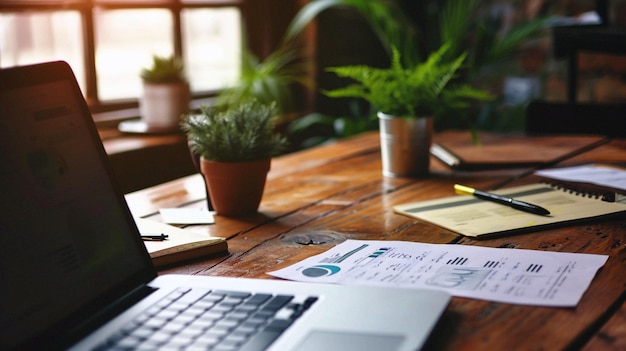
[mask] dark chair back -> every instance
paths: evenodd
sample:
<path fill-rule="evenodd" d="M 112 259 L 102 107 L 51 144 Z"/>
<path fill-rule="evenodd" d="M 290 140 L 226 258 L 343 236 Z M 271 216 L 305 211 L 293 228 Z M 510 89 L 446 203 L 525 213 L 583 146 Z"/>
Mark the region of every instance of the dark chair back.
<path fill-rule="evenodd" d="M 555 134 L 592 134 L 603 135 L 611 137 L 626 137 L 626 103 L 612 103 L 608 104 L 590 103 L 565 103 L 538 101 L 532 101 L 528 106 L 526 112 L 526 132 L 530 135 Z"/>

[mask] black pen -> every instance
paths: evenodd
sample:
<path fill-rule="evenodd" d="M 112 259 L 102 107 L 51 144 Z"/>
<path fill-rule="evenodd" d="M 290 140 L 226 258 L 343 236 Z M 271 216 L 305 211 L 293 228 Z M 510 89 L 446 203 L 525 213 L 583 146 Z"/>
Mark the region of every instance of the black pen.
<path fill-rule="evenodd" d="M 155 234 L 145 235 L 141 235 L 142 240 L 147 241 L 163 241 L 167 239 L 168 237 L 168 235 L 162 233 L 160 234 Z"/>
<path fill-rule="evenodd" d="M 499 195 L 491 193 L 484 191 L 473 189 L 473 188 L 457 184 L 455 184 L 454 187 L 456 194 L 467 194 L 472 195 L 478 198 L 498 203 L 523 211 L 539 215 L 549 215 L 550 213 L 547 209 L 530 203 Z"/>

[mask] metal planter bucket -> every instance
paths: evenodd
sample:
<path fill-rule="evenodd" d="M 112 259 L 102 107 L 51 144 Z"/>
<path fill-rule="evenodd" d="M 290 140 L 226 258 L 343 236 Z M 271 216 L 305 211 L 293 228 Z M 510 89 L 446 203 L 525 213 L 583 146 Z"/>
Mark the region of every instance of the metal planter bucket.
<path fill-rule="evenodd" d="M 407 177 L 422 176 L 428 174 L 430 157 L 429 151 L 432 142 L 433 126 L 433 117 L 411 118 L 405 118 L 392 116 L 378 111 L 380 129 L 382 166 L 383 175 L 389 177 Z"/>

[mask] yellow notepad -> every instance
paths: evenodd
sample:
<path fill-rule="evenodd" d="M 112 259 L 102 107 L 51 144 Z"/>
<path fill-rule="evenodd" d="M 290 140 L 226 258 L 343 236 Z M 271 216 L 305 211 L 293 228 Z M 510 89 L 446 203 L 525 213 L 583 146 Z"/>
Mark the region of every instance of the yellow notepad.
<path fill-rule="evenodd" d="M 228 249 L 226 239 L 219 237 L 211 237 L 206 234 L 199 233 L 151 220 L 140 218 L 134 218 L 141 234 L 164 234 L 168 235 L 168 239 L 163 241 L 143 241 L 150 255 L 155 266 L 162 266 L 191 259 L 227 251 Z"/>
<path fill-rule="evenodd" d="M 394 207 L 395 212 L 432 223 L 466 236 L 476 237 L 494 234 L 502 234 L 508 232 L 602 216 L 626 211 L 626 204 L 615 202 L 607 202 L 597 198 L 562 190 L 545 184 L 533 184 L 525 186 L 504 189 L 493 192 L 537 205 L 547 209 L 552 213 L 548 216 L 537 215 L 525 212 L 503 205 L 479 199 L 469 195 L 461 195 L 426 201 L 403 204 Z"/>

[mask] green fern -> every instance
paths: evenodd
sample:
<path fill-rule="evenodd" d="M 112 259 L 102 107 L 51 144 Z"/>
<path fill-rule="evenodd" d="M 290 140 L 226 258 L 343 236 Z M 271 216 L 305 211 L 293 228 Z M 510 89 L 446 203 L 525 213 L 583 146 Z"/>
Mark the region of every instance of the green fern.
<path fill-rule="evenodd" d="M 403 67 L 399 51 L 393 46 L 392 51 L 391 67 L 384 69 L 361 65 L 335 67 L 327 69 L 340 77 L 353 79 L 356 83 L 343 88 L 323 92 L 330 97 L 351 97 L 365 99 L 376 109 L 385 113 L 398 116 L 412 117 L 437 115 L 438 110 L 446 108 L 462 108 L 468 106 L 470 100 L 486 100 L 491 98 L 489 94 L 472 88 L 466 85 L 452 86 L 451 82 L 465 59 L 465 53 L 450 62 L 444 62 L 443 58 L 449 48 L 449 44 L 445 44 L 429 56 L 427 60 L 410 68 Z"/>
<path fill-rule="evenodd" d="M 223 162 L 239 162 L 260 160 L 276 156 L 286 148 L 286 138 L 275 131 L 275 104 L 267 105 L 253 100 L 241 104 L 226 111 L 214 106 L 201 106 L 201 114 L 192 114 L 184 116 L 181 123 L 182 130 L 186 132 L 191 149 L 208 160 Z"/>

